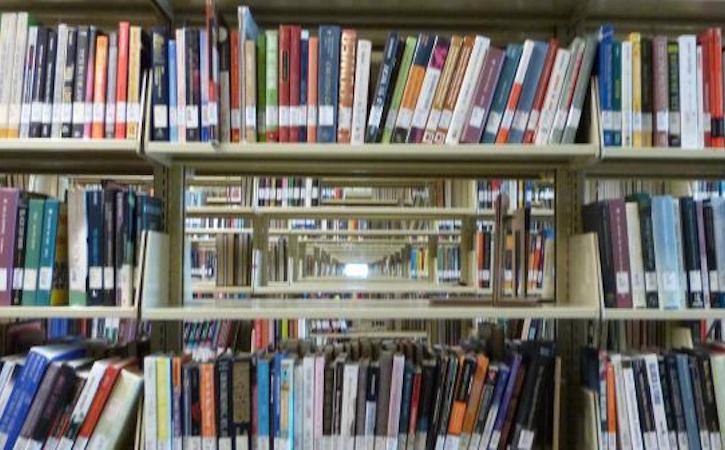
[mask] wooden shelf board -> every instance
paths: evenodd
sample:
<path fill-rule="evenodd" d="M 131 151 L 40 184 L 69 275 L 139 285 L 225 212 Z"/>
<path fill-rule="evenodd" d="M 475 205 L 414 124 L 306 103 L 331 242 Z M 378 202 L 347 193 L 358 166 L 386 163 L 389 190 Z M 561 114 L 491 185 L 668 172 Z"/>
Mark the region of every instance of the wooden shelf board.
<path fill-rule="evenodd" d="M 123 318 L 136 319 L 138 311 L 136 307 L 114 307 L 92 306 L 85 307 L 71 306 L 4 306 L 0 308 L 0 318 L 102 318 Z"/>
<path fill-rule="evenodd" d="M 618 308 L 605 308 L 602 312 L 602 318 L 605 320 L 652 320 L 671 321 L 688 320 L 725 319 L 725 309 L 720 308 L 706 309 L 663 310 L 661 309 L 640 309 Z"/>

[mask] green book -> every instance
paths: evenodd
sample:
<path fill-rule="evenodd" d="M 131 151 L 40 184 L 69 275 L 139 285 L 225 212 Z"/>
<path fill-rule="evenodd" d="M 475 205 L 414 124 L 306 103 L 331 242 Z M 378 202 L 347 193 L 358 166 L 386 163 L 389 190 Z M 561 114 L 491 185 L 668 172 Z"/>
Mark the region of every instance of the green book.
<path fill-rule="evenodd" d="M 55 260 L 56 242 L 60 202 L 56 199 L 47 199 L 45 202 L 42 227 L 38 279 L 35 304 L 42 306 L 50 306 L 50 292 L 52 287 L 53 273 L 53 269 Z"/>
<path fill-rule="evenodd" d="M 30 199 L 28 213 L 28 221 L 26 235 L 26 246 L 25 261 L 23 281 L 22 306 L 35 305 L 37 297 L 38 271 L 39 267 L 42 238 L 43 219 L 45 199 Z"/>
<path fill-rule="evenodd" d="M 257 65 L 257 142 L 266 142 L 266 121 L 265 119 L 266 109 L 266 38 L 265 33 L 259 33 L 257 40 L 257 58 L 256 56 Z"/>
<path fill-rule="evenodd" d="M 265 94 L 266 98 L 265 105 L 266 136 L 268 141 L 276 142 L 278 134 L 278 73 L 277 69 L 278 63 L 278 31 L 274 30 L 268 30 L 265 32 L 266 38 L 266 79 Z"/>
<path fill-rule="evenodd" d="M 409 71 L 411 65 L 417 42 L 417 37 L 410 36 L 406 38 L 405 46 L 398 73 L 385 125 L 381 142 L 384 143 L 390 143 L 400 105 L 407 80 Z"/>

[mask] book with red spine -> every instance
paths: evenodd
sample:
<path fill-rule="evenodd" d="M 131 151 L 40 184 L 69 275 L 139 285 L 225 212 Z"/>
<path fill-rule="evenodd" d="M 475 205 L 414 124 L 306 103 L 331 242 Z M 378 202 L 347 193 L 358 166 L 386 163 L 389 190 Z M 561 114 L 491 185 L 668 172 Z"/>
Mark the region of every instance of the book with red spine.
<path fill-rule="evenodd" d="M 711 93 L 711 71 L 710 67 L 711 55 L 711 37 L 708 29 L 697 35 L 697 43 L 702 49 L 702 85 L 702 102 L 704 118 L 704 130 L 700 130 L 704 132 L 704 147 L 712 147 L 711 134 L 711 104 L 712 100 Z"/>
<path fill-rule="evenodd" d="M 93 112 L 91 130 L 91 138 L 97 138 L 99 139 L 104 137 L 104 128 L 105 108 L 106 98 L 105 98 L 107 78 L 106 78 L 108 58 L 108 36 L 98 36 L 96 39 L 96 53 L 93 102 Z"/>
<path fill-rule="evenodd" d="M 319 37 L 309 37 L 308 69 L 308 74 L 307 115 L 306 119 L 307 133 L 307 141 L 313 143 L 317 141 L 317 127 L 318 73 L 318 61 L 319 41 Z"/>
<path fill-rule="evenodd" d="M 85 101 L 83 121 L 83 138 L 90 138 L 93 115 L 93 104 L 95 81 L 95 75 L 96 71 L 95 67 L 96 53 L 96 39 L 99 34 L 94 26 L 89 26 L 88 42 L 87 63 L 86 68 Z"/>
<path fill-rule="evenodd" d="M 498 132 L 496 140 L 497 144 L 507 143 L 509 132 L 511 127 L 518 102 L 522 91 L 525 78 L 529 63 L 534 47 L 534 41 L 528 38 L 523 45 L 523 50 L 515 74 L 513 84 L 511 88 L 506 106 Z"/>
<path fill-rule="evenodd" d="M 290 112 L 289 116 L 290 120 L 289 142 L 300 142 L 300 127 L 302 124 L 300 114 L 300 54 L 301 27 L 297 25 L 293 25 L 289 27 L 290 31 L 289 74 L 289 104 Z"/>
<path fill-rule="evenodd" d="M 125 21 L 119 23 L 118 34 L 118 57 L 116 87 L 116 103 L 115 136 L 116 139 L 126 139 L 126 103 L 127 97 L 128 75 L 129 39 L 129 33 L 130 23 Z"/>
<path fill-rule="evenodd" d="M 202 413 L 201 416 L 201 428 L 202 448 L 215 448 L 217 440 L 216 419 L 215 409 L 216 407 L 215 396 L 215 367 L 213 362 L 209 362 L 200 364 L 200 404 Z"/>
<path fill-rule="evenodd" d="M 535 96 L 533 105 L 530 113 L 523 140 L 523 144 L 532 144 L 537 127 L 540 114 L 542 109 L 554 62 L 559 46 L 559 40 L 552 37 L 549 41 L 549 46 Z"/>
<path fill-rule="evenodd" d="M 231 56 L 230 79 L 231 127 L 231 142 L 240 142 L 241 138 L 241 133 L 240 84 L 239 62 L 241 53 L 240 46 L 239 31 L 232 31 L 230 35 L 230 50 Z"/>
<path fill-rule="evenodd" d="M 279 29 L 278 60 L 278 122 L 279 126 L 278 135 L 278 142 L 290 142 L 290 58 L 291 44 L 290 40 L 291 36 L 291 25 L 280 25 Z"/>
<path fill-rule="evenodd" d="M 209 140 L 214 141 L 219 141 L 219 99 L 220 83 L 219 28 L 215 0 L 206 0 L 205 8 L 206 10 L 206 34 L 207 38 L 206 42 L 208 58 L 208 114 Z"/>
<path fill-rule="evenodd" d="M 722 54 L 722 35 L 720 27 L 713 27 L 709 29 L 710 35 L 709 58 L 710 86 L 710 91 L 711 137 L 711 143 L 712 147 L 725 147 L 725 122 L 723 102 Z"/>

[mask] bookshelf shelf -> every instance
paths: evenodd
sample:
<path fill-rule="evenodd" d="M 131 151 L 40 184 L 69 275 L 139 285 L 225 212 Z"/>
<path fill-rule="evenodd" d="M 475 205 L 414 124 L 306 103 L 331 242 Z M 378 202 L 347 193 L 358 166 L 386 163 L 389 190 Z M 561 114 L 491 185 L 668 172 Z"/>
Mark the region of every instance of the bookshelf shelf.
<path fill-rule="evenodd" d="M 248 218 L 256 216 L 261 216 L 273 219 L 335 218 L 395 219 L 404 220 L 425 219 L 436 220 L 457 219 L 474 216 L 476 213 L 474 209 L 468 208 L 440 208 L 408 207 L 382 207 L 378 206 L 338 207 L 330 206 L 308 207 L 251 207 L 201 206 L 186 208 L 187 217 L 243 217 Z"/>
<path fill-rule="evenodd" d="M 398 279 L 391 278 L 387 280 L 367 281 L 342 281 L 336 280 L 304 281 L 286 285 L 271 285 L 254 288 L 254 293 L 260 295 L 296 295 L 310 293 L 330 294 L 339 293 L 362 293 L 415 294 L 446 294 L 457 295 L 474 294 L 478 291 L 475 287 L 467 286 L 436 284 L 428 282 L 402 281 Z"/>
<path fill-rule="evenodd" d="M 708 177 L 725 177 L 725 149 L 721 148 L 717 149 L 708 148 L 704 149 L 688 149 L 659 147 L 630 149 L 626 148 L 602 148 L 600 160 L 586 169 L 586 174 L 605 177 L 624 177 L 639 176 L 677 178 Z"/>
<path fill-rule="evenodd" d="M 4 306 L 0 308 L 0 318 L 8 319 L 35 318 L 72 318 L 76 319 L 89 318 L 123 318 L 134 319 L 138 317 L 138 311 L 136 307 L 114 307 L 92 306 L 83 307 L 65 306 Z"/>
<path fill-rule="evenodd" d="M 390 237 L 413 236 L 456 236 L 460 235 L 460 230 L 434 230 L 426 229 L 422 230 L 410 229 L 395 229 L 391 230 L 375 229 L 339 230 L 307 229 L 294 229 L 272 228 L 268 233 L 272 235 L 307 236 L 348 237 Z M 186 235 L 209 235 L 232 234 L 250 234 L 254 230 L 250 228 L 186 228 Z"/>
<path fill-rule="evenodd" d="M 233 174 L 242 171 L 246 174 L 322 175 L 387 176 L 438 176 L 442 174 L 462 176 L 540 176 L 542 171 L 552 171 L 564 165 L 581 164 L 594 159 L 598 153 L 598 146 L 594 144 L 555 145 L 547 146 L 517 145 L 461 145 L 457 146 L 414 144 L 410 145 L 380 144 L 353 145 L 347 144 L 227 144 L 213 145 L 209 143 L 178 144 L 152 141 L 145 144 L 145 154 L 151 159 L 165 165 L 180 164 L 193 168 L 200 174 Z"/>
<path fill-rule="evenodd" d="M 107 173 L 112 174 L 129 174 L 140 175 L 153 173 L 153 165 L 143 157 L 139 150 L 140 143 L 135 140 L 49 139 L 1 139 L 0 144 L 0 169 L 7 172 L 62 173 L 95 174 Z"/>
<path fill-rule="evenodd" d="M 668 321 L 691 320 L 714 320 L 716 319 L 725 320 L 725 309 L 695 309 L 673 310 L 649 309 L 627 309 L 605 308 L 602 311 L 602 320 L 649 320 Z"/>
<path fill-rule="evenodd" d="M 596 319 L 599 315 L 598 308 L 571 306 L 566 307 L 549 305 L 512 307 L 493 306 L 485 303 L 478 305 L 472 302 L 464 303 L 444 300 L 440 301 L 387 299 L 383 300 L 322 300 L 258 299 L 260 300 L 224 301 L 179 307 L 157 308 L 147 308 L 142 310 L 142 319 L 149 320 L 172 321 L 205 319 L 209 320 L 222 319 L 292 319 L 296 318 L 317 319 L 345 318 L 350 319 L 456 319 L 493 318 L 510 319 L 539 318 L 564 319 Z"/>

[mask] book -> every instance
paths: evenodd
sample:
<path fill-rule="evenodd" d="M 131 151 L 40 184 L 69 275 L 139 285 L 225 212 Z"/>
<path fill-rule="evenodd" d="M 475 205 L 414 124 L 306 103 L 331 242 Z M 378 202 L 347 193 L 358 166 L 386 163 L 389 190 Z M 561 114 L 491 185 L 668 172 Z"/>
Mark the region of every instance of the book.
<path fill-rule="evenodd" d="M 523 143 L 524 134 L 526 129 L 536 93 L 544 68 L 545 59 L 547 58 L 549 44 L 537 40 L 534 44 L 525 77 L 521 88 L 522 90 L 508 133 L 507 140 L 508 143 Z"/>
<path fill-rule="evenodd" d="M 357 45 L 355 71 L 355 81 L 353 105 L 352 118 L 352 130 L 350 140 L 351 144 L 363 144 L 365 141 L 366 127 L 366 117 L 368 100 L 370 68 L 372 53 L 372 44 L 370 40 L 360 39 Z"/>
<path fill-rule="evenodd" d="M 336 131 L 338 123 L 338 110 L 340 78 L 339 73 L 341 30 L 336 26 L 321 26 L 319 32 L 318 79 L 318 109 L 317 142 L 324 143 L 334 143 L 336 139 Z"/>
<path fill-rule="evenodd" d="M 483 129 L 490 111 L 493 99 L 494 91 L 500 75 L 505 56 L 503 51 L 497 48 L 491 47 L 486 54 L 482 69 L 479 75 L 473 95 L 473 100 L 467 121 L 464 126 L 461 138 L 461 143 L 478 143 L 481 139 L 483 133 Z"/>
<path fill-rule="evenodd" d="M 678 48 L 679 75 L 680 111 L 681 148 L 698 148 L 700 139 L 698 132 L 697 117 L 698 113 L 697 100 L 697 77 L 696 73 L 697 63 L 696 38 L 692 35 L 682 35 L 677 38 Z"/>
<path fill-rule="evenodd" d="M 417 46 L 417 38 L 414 36 L 410 36 L 405 39 L 404 47 L 400 61 L 395 83 L 392 92 L 388 109 L 385 118 L 384 127 L 382 133 L 381 142 L 386 143 L 391 143 L 393 134 L 397 122 L 397 118 L 407 80 Z"/>
<path fill-rule="evenodd" d="M 350 29 L 344 29 L 341 33 L 340 41 L 339 60 L 339 90 L 337 110 L 337 135 L 336 142 L 343 143 L 349 143 L 352 129 L 352 123 L 355 79 L 357 42 L 357 31 Z"/>
<path fill-rule="evenodd" d="M 480 142 L 487 143 L 495 143 L 498 132 L 504 113 L 511 88 L 513 84 L 515 75 L 523 50 L 522 46 L 515 44 L 509 44 L 507 47 L 504 63 L 495 89 L 490 111 L 486 120 L 483 135 Z"/>
<path fill-rule="evenodd" d="M 266 110 L 265 119 L 265 140 L 268 142 L 277 142 L 279 138 L 278 95 L 278 51 L 279 35 L 277 30 L 266 30 L 264 39 L 266 52 L 265 59 L 266 72 L 265 79 L 265 106 Z"/>
<path fill-rule="evenodd" d="M 393 91 L 393 82 L 397 77 L 403 45 L 400 36 L 397 32 L 390 32 L 387 37 L 385 47 L 383 53 L 383 61 L 380 67 L 376 84 L 373 94 L 368 117 L 365 139 L 365 142 L 379 142 L 381 138 L 389 108 L 390 101 Z"/>
<path fill-rule="evenodd" d="M 420 34 L 417 39 L 415 52 L 412 59 L 410 67 L 408 71 L 407 80 L 403 92 L 395 121 L 395 126 L 392 133 L 391 141 L 395 143 L 405 143 L 409 133 L 412 122 L 416 104 L 423 85 L 427 67 L 433 50 L 436 43 L 436 37 L 428 34 Z"/>

